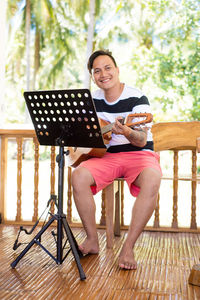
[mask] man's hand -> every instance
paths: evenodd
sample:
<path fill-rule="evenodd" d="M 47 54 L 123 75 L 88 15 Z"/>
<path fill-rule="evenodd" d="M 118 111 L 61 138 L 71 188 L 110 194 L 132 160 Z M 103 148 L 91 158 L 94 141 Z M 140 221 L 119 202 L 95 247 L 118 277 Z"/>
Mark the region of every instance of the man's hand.
<path fill-rule="evenodd" d="M 118 117 L 117 119 L 116 117 L 115 123 L 114 123 L 112 128 L 112 132 L 116 134 L 120 134 L 124 135 L 125 126 L 126 127 L 128 126 L 124 125 L 123 124 L 124 119 L 122 117 Z"/>
<path fill-rule="evenodd" d="M 125 136 L 129 141 L 132 144 L 139 147 L 143 147 L 146 145 L 147 139 L 147 132 L 148 128 L 146 127 L 142 128 L 138 128 L 132 129 L 132 128 L 122 124 L 122 123 L 119 121 L 123 119 L 120 117 L 116 118 L 116 119 L 112 129 L 112 132 L 116 134 L 121 134 Z"/>

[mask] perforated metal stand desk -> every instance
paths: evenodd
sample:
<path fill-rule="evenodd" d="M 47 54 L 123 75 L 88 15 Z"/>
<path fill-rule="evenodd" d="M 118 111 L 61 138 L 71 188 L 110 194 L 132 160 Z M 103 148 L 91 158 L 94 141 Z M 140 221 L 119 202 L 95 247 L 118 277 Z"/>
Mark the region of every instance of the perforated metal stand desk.
<path fill-rule="evenodd" d="M 80 89 L 78 90 L 63 90 L 41 91 L 33 91 L 24 93 L 25 100 L 35 129 L 38 140 L 40 145 L 57 146 L 59 147 L 59 153 L 56 160 L 58 164 L 58 209 L 57 214 L 52 214 L 50 219 L 19 255 L 11 264 L 11 268 L 15 268 L 17 264 L 33 245 L 36 244 L 40 246 L 51 258 L 55 260 L 57 264 L 62 264 L 69 252 L 63 257 L 63 230 L 66 234 L 66 236 L 75 259 L 79 272 L 81 280 L 87 279 L 81 265 L 80 260 L 82 254 L 79 249 L 76 241 L 63 212 L 63 196 L 64 174 L 65 157 L 68 153 L 68 150 L 65 151 L 64 146 L 75 147 L 80 147 L 105 148 L 102 136 L 101 131 L 93 101 L 89 90 L 85 89 Z M 50 253 L 41 243 L 41 236 L 55 220 L 57 223 L 57 238 L 56 242 L 57 246 L 57 255 L 55 256 Z"/>

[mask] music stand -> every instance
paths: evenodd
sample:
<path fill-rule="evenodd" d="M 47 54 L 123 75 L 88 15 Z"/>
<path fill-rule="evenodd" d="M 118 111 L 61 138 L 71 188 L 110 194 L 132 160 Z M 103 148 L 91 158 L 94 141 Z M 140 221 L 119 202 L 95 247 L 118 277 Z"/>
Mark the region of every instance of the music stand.
<path fill-rule="evenodd" d="M 13 269 L 20 260 L 35 243 L 41 247 L 51 258 L 55 260 L 57 264 L 62 264 L 69 252 L 69 250 L 63 259 L 63 248 L 62 244 L 63 232 L 63 227 L 65 232 L 78 268 L 81 280 L 87 279 L 81 265 L 80 260 L 82 254 L 78 247 L 77 243 L 73 234 L 63 213 L 63 198 L 65 153 L 70 153 L 64 150 L 64 146 L 94 148 L 106 148 L 104 144 L 94 104 L 89 89 L 74 89 L 72 90 L 60 90 L 38 91 L 25 92 L 24 96 L 36 133 L 38 140 L 41 145 L 52 146 L 59 146 L 59 153 L 56 159 L 58 166 L 58 209 L 57 214 L 51 214 L 51 218 L 14 261 L 10 264 Z M 41 236 L 54 221 L 57 221 L 57 255 L 55 258 L 41 243 Z"/>

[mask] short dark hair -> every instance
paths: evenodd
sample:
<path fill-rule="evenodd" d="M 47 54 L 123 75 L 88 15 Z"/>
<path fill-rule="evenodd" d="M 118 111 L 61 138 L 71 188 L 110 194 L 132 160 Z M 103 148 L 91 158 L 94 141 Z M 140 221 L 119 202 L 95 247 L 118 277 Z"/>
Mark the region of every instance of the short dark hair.
<path fill-rule="evenodd" d="M 90 74 L 92 73 L 93 63 L 96 58 L 101 55 L 105 55 L 109 56 L 112 60 L 116 68 L 117 66 L 116 62 L 115 60 L 113 56 L 112 57 L 112 52 L 111 52 L 108 50 L 98 50 L 94 52 L 93 52 L 89 58 L 87 66 Z"/>

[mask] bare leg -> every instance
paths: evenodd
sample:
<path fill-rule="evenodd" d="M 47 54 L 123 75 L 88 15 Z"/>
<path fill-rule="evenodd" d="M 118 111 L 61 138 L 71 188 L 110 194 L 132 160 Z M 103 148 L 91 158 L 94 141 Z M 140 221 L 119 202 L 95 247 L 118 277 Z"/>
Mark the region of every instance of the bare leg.
<path fill-rule="evenodd" d="M 140 187 L 140 192 L 134 204 L 132 211 L 132 217 L 127 237 L 122 248 L 119 258 L 119 267 L 125 269 L 137 269 L 137 264 L 134 258 L 133 252 L 133 248 L 137 239 L 143 230 L 145 226 L 150 218 L 155 208 L 156 204 L 157 197 L 160 184 L 160 179 L 161 177 L 159 172 L 150 168 L 146 168 L 148 169 L 143 170 L 136 180 L 135 184 Z"/>
<path fill-rule="evenodd" d="M 86 168 L 80 167 L 73 171 L 72 178 L 73 194 L 76 206 L 85 230 L 87 237 L 83 244 L 79 245 L 79 248 L 83 254 L 89 254 L 87 253 L 95 254 L 99 252 L 99 247 L 95 216 L 96 208 L 90 186 L 94 184 L 94 180 L 90 172 Z"/>

